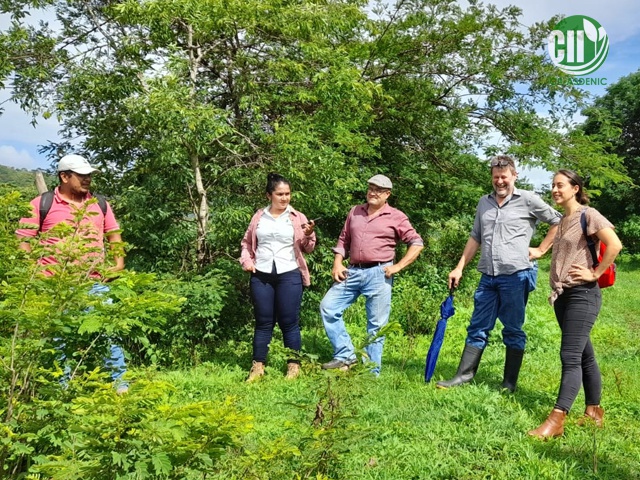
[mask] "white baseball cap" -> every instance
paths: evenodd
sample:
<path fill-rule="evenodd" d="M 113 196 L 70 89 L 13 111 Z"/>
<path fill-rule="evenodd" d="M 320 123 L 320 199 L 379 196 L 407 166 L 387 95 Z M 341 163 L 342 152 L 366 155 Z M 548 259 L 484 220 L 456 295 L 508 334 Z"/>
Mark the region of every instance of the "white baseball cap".
<path fill-rule="evenodd" d="M 93 173 L 99 171 L 99 169 L 95 168 L 89 164 L 88 160 L 83 157 L 79 155 L 71 154 L 73 155 L 66 155 L 60 159 L 58 164 L 57 171 L 59 172 L 68 171 L 72 171 L 79 174 L 84 175 Z"/>

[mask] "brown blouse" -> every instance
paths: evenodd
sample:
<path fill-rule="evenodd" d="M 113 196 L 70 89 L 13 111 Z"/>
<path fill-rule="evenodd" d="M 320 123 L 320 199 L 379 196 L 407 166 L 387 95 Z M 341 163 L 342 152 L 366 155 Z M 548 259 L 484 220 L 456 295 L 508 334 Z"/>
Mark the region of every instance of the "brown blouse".
<path fill-rule="evenodd" d="M 553 245 L 550 273 L 550 285 L 553 291 L 550 300 L 551 304 L 562 293 L 564 288 L 573 287 L 585 282 L 573 279 L 567 274 L 573 264 L 593 268 L 593 260 L 584 235 L 582 229 L 580 220 L 582 211 L 586 209 L 587 234 L 594 237 L 596 252 L 599 252 L 600 243 L 594 234 L 604 228 L 614 228 L 612 224 L 599 212 L 595 208 L 585 207 L 579 209 L 571 215 L 562 217 Z"/>

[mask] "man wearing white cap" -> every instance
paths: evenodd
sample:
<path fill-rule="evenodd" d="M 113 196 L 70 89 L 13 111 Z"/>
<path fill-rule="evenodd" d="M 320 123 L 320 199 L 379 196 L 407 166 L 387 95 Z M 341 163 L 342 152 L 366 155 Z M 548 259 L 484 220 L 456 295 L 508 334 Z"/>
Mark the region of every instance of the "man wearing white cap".
<path fill-rule="evenodd" d="M 388 323 L 391 305 L 392 277 L 415 260 L 423 248 L 423 241 L 403 212 L 390 206 L 387 202 L 392 190 L 392 181 L 384 175 L 376 175 L 368 180 L 367 203 L 353 207 L 349 213 L 334 250 L 335 255 L 332 276 L 335 282 L 321 302 L 320 309 L 326 333 L 334 349 L 333 360 L 322 365 L 322 369 L 348 369 L 356 360 L 355 350 L 343 320 L 343 312 L 362 295 L 366 296 L 367 332 L 372 341 L 366 349 L 369 360 L 375 364 L 372 372 L 378 376 L 381 366 L 384 337 L 375 338 L 380 329 Z M 395 248 L 399 240 L 409 246 L 400 262 L 394 264 Z M 350 260 L 347 268 L 342 262 L 346 259 Z"/>
<path fill-rule="evenodd" d="M 26 239 L 36 237 L 41 232 L 47 232 L 60 222 L 74 222 L 74 212 L 94 197 L 89 191 L 92 173 L 99 171 L 80 155 L 66 155 L 60 159 L 57 169 L 59 182 L 52 195 L 48 192 L 31 200 L 34 216 L 21 219 L 20 224 L 31 225 L 33 228 L 21 228 L 15 231 L 19 238 Z M 93 215 L 86 215 L 82 222 L 90 231 L 88 246 L 103 249 L 105 236 L 110 243 L 122 241 L 118 224 L 109 203 L 100 199 L 99 203 L 93 203 L 87 207 L 87 214 L 92 211 Z M 112 371 L 112 376 L 120 393 L 126 391 L 127 385 L 119 380 L 125 370 L 124 353 L 118 345 L 111 345 L 111 357 L 104 362 Z M 97 281 L 89 293 L 103 295 L 110 290 L 102 281 L 106 281 L 96 271 L 89 275 Z M 114 272 L 124 269 L 124 257 L 115 257 L 116 264 L 110 270 Z M 44 267 L 57 264 L 55 256 L 41 258 L 40 263 Z M 49 237 L 42 241 L 49 246 L 59 242 L 59 238 Z M 20 244 L 24 250 L 30 251 L 30 244 L 26 241 Z M 54 274 L 45 268 L 42 273 L 48 276 Z M 48 202 L 41 202 L 44 196 L 48 196 Z M 90 261 L 95 261 L 95 256 L 89 256 Z"/>

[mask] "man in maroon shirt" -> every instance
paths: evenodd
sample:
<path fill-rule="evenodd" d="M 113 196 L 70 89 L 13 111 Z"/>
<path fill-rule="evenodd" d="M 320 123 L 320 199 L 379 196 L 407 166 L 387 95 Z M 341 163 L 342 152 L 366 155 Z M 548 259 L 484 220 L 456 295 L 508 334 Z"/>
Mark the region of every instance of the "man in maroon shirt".
<path fill-rule="evenodd" d="M 334 348 L 334 359 L 322 365 L 323 369 L 347 369 L 356 361 L 355 350 L 343 320 L 343 312 L 362 295 L 366 296 L 367 332 L 372 339 L 389 320 L 393 275 L 409 265 L 417 258 L 423 247 L 423 241 L 403 212 L 388 205 L 387 200 L 391 194 L 392 182 L 385 175 L 376 175 L 368 180 L 367 203 L 353 207 L 350 212 L 334 249 L 335 257 L 332 272 L 334 283 L 321 302 L 320 309 L 326 333 Z M 365 349 L 369 359 L 376 364 L 372 371 L 376 376 L 380 372 L 384 339 L 383 335 L 371 342 Z M 399 240 L 408 245 L 406 253 L 398 263 L 394 264 L 395 248 Z M 343 259 L 349 259 L 349 267 L 343 265 Z"/>

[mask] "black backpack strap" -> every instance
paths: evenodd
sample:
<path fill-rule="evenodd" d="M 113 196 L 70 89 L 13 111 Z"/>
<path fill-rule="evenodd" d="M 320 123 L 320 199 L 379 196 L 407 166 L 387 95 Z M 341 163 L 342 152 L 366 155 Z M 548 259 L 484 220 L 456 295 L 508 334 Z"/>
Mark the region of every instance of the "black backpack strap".
<path fill-rule="evenodd" d="M 41 195 L 39 209 L 39 227 L 38 232 L 42 231 L 44 220 L 49 212 L 51 208 L 53 201 L 54 195 L 54 191 L 46 191 Z M 102 212 L 104 217 L 106 217 L 107 211 L 107 200 L 105 196 L 101 194 L 92 194 L 98 200 L 98 204 Z"/>
<path fill-rule="evenodd" d="M 54 196 L 54 191 L 47 191 L 42 194 L 40 198 L 39 213 L 39 227 L 38 231 L 39 233 L 42 229 L 44 221 L 52 205 Z"/>
<path fill-rule="evenodd" d="M 595 247 L 595 243 L 591 236 L 587 235 L 586 209 L 584 209 L 581 214 L 581 225 L 583 233 L 586 238 L 587 244 L 590 250 L 591 255 L 593 260 L 593 268 L 595 269 L 599 264 L 598 258 Z"/>
<path fill-rule="evenodd" d="M 106 217 L 107 211 L 107 200 L 105 196 L 101 194 L 93 194 L 94 197 L 98 199 L 98 204 L 104 216 Z"/>

